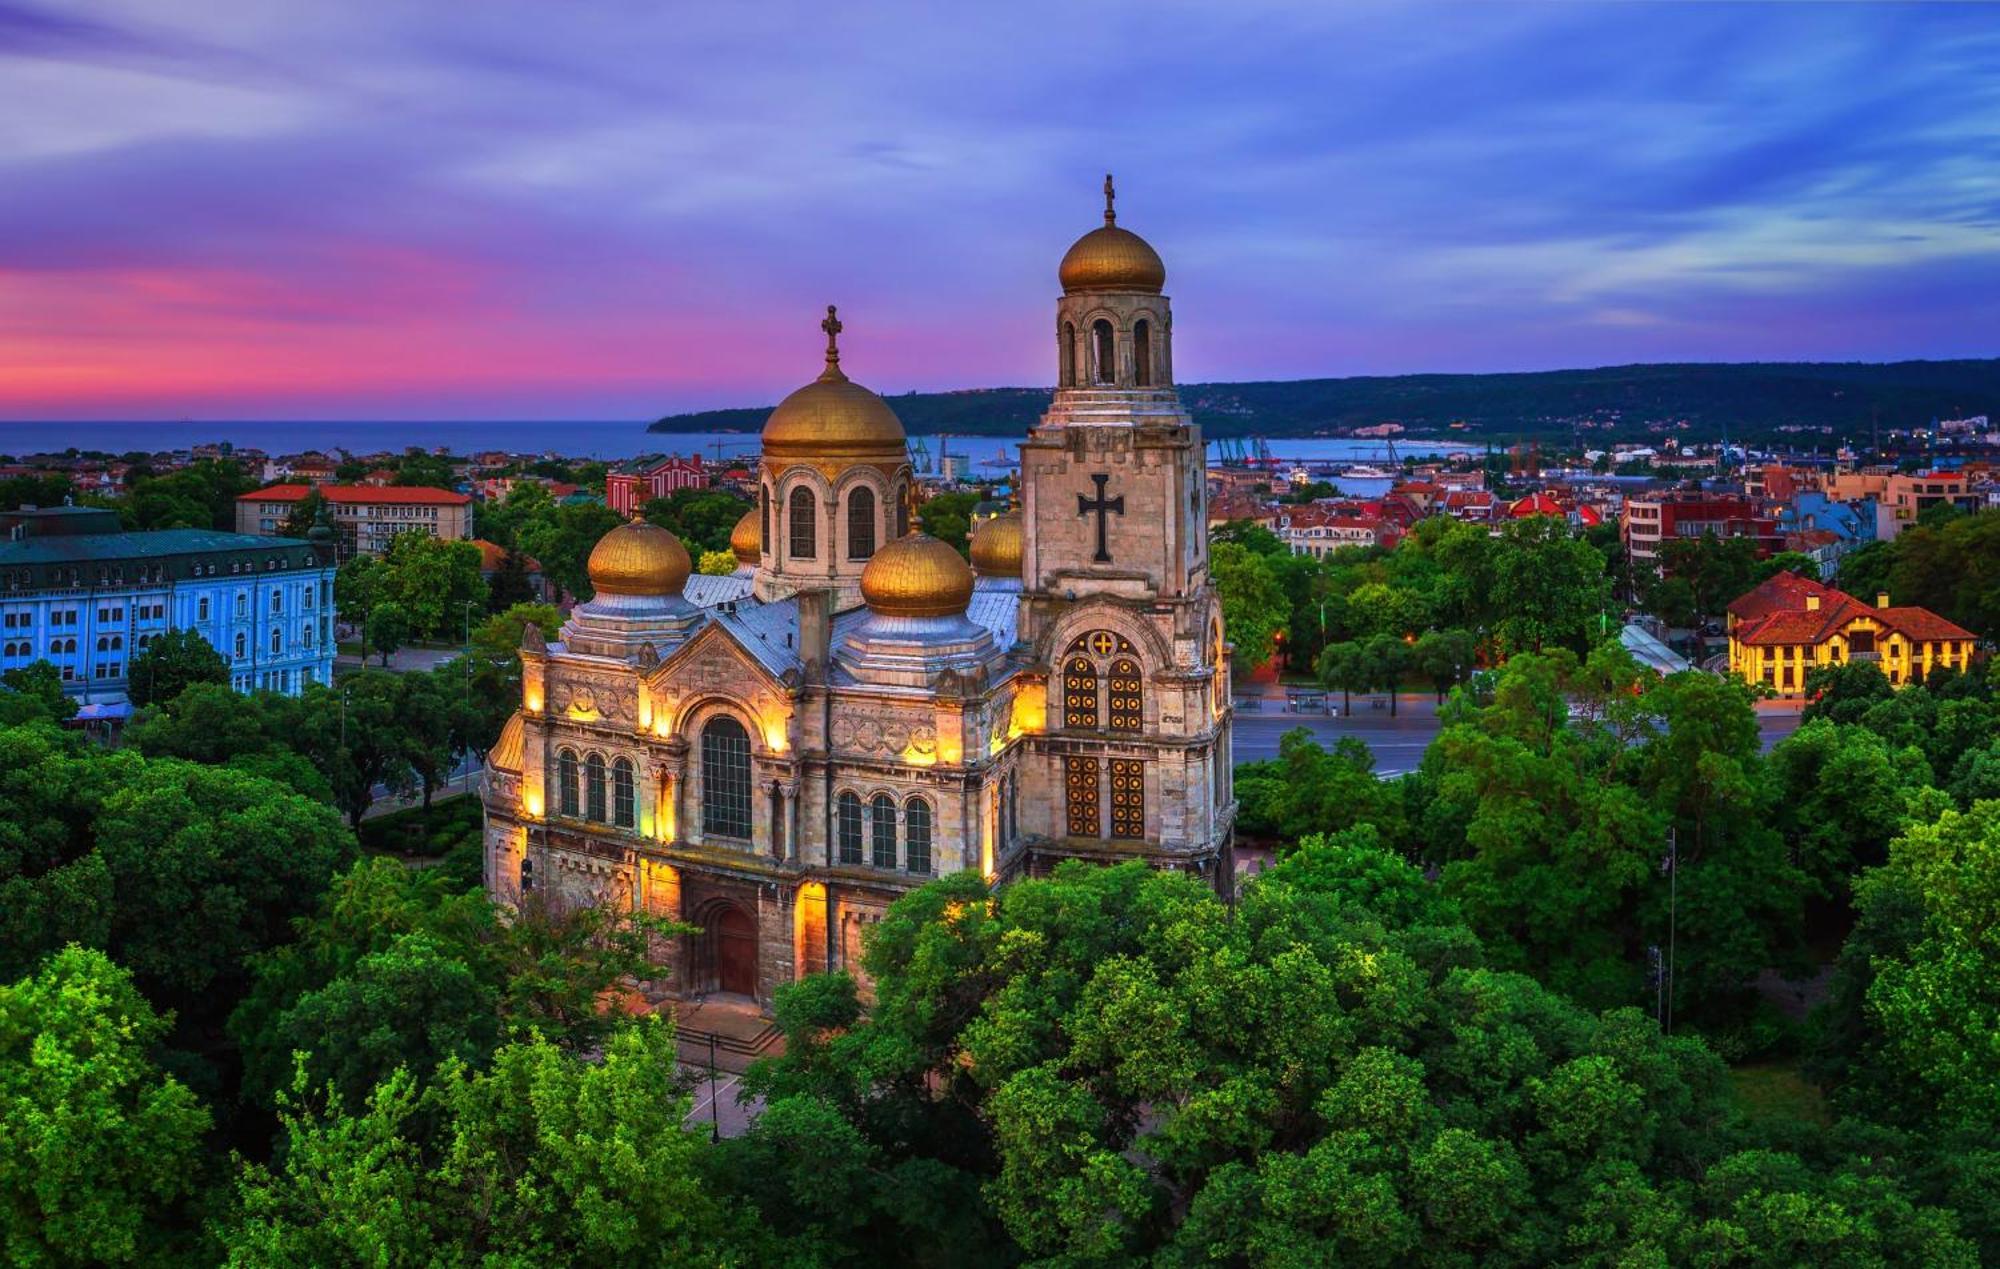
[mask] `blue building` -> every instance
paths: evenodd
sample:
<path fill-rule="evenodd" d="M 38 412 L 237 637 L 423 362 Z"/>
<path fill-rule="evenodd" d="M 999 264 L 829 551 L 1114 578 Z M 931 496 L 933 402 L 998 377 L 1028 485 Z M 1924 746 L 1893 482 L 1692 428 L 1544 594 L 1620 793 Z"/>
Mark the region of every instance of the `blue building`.
<path fill-rule="evenodd" d="M 1832 540 L 1818 545 L 1800 544 L 1799 548 L 1820 566 L 1822 580 L 1836 577 L 1840 559 L 1853 550 L 1876 539 L 1877 499 L 1871 498 L 1850 502 L 1835 501 L 1822 491 L 1808 490 L 1794 494 L 1789 504 L 1782 505 L 1778 512 L 1779 527 L 1789 541 L 1795 536 L 1830 534 Z"/>
<path fill-rule="evenodd" d="M 132 659 L 158 636 L 174 629 L 195 629 L 229 662 L 236 691 L 269 690 L 298 695 L 308 683 L 331 684 L 333 668 L 333 561 L 330 532 L 324 544 L 205 530 L 122 531 L 114 511 L 70 506 L 0 513 L 0 671 L 47 659 L 90 719 L 116 718 L 130 711 L 126 679 Z"/>

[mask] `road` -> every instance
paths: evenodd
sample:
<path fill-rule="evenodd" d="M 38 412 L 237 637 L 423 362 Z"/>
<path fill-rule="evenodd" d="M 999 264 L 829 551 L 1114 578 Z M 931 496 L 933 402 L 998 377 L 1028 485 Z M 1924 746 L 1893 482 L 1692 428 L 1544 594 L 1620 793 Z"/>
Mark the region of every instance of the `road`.
<path fill-rule="evenodd" d="M 1344 736 L 1356 736 L 1368 744 L 1375 757 L 1378 774 L 1388 777 L 1414 771 L 1439 728 L 1433 697 L 1426 692 L 1400 696 L 1397 717 L 1390 718 L 1385 697 L 1353 697 L 1353 715 L 1336 717 L 1285 713 L 1282 698 L 1264 698 L 1262 711 L 1239 708 L 1235 716 L 1234 758 L 1238 763 L 1276 758 L 1281 735 L 1296 727 L 1305 726 L 1325 746 Z M 1761 702 L 1757 707 L 1760 735 L 1766 751 L 1797 728 L 1801 710 L 1796 702 Z"/>

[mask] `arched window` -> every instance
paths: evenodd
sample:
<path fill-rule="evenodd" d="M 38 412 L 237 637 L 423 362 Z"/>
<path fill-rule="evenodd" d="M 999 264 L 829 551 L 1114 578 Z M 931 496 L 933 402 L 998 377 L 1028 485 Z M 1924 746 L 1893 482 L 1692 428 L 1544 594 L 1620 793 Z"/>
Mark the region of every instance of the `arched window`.
<path fill-rule="evenodd" d="M 1064 772 L 1066 827 L 1068 835 L 1074 837 L 1097 838 L 1102 836 L 1099 760 L 1089 756 L 1064 756 Z"/>
<path fill-rule="evenodd" d="M 1143 730 L 1143 681 L 1140 667 L 1135 659 L 1121 657 L 1111 663 L 1109 682 L 1109 729 L 1116 732 L 1138 732 Z"/>
<path fill-rule="evenodd" d="M 759 541 L 760 551 L 766 554 L 770 552 L 771 533 L 770 528 L 770 489 L 768 485 L 761 485 L 759 492 Z"/>
<path fill-rule="evenodd" d="M 928 801 L 914 796 L 905 803 L 905 838 L 907 871 L 926 876 L 932 872 L 931 850 L 932 812 Z"/>
<path fill-rule="evenodd" d="M 108 637 L 99 636 L 96 647 L 98 652 L 103 652 L 108 651 L 109 645 Z"/>
<path fill-rule="evenodd" d="M 247 650 L 246 634 L 239 631 L 234 635 L 233 644 L 233 653 L 235 658 L 240 660 L 246 656 Z"/>
<path fill-rule="evenodd" d="M 897 849 L 896 803 L 886 794 L 878 794 L 873 798 L 870 809 L 871 833 L 871 861 L 876 868 L 895 869 Z"/>
<path fill-rule="evenodd" d="M 613 823 L 619 827 L 631 828 L 636 824 L 634 794 L 634 768 L 629 758 L 619 757 L 612 764 L 612 795 Z"/>
<path fill-rule="evenodd" d="M 1065 663 L 1062 682 L 1063 698 L 1063 727 L 1073 729 L 1095 729 L 1098 723 L 1098 681 L 1095 666 L 1089 657 L 1079 652 L 1068 657 Z"/>
<path fill-rule="evenodd" d="M 579 814 L 579 779 L 577 754 L 572 750 L 563 748 L 558 755 L 558 805 L 560 814 L 573 817 Z"/>
<path fill-rule="evenodd" d="M 873 490 L 864 486 L 853 489 L 848 495 L 847 516 L 847 555 L 850 560 L 868 560 L 876 551 L 876 499 Z"/>
<path fill-rule="evenodd" d="M 282 592 L 274 589 L 270 597 L 270 611 L 272 615 L 281 615 L 283 610 L 282 599 Z"/>
<path fill-rule="evenodd" d="M 704 834 L 748 840 L 751 836 L 751 752 L 749 735 L 743 725 L 732 717 L 718 716 L 707 723 L 701 734 L 702 794 L 703 830 Z"/>
<path fill-rule="evenodd" d="M 801 486 L 794 488 L 789 497 L 788 513 L 789 525 L 789 555 L 798 559 L 813 559 L 816 555 L 815 497 L 810 489 Z"/>
<path fill-rule="evenodd" d="M 1134 382 L 1136 386 L 1150 386 L 1152 381 L 1151 366 L 1150 323 L 1142 318 L 1134 324 Z"/>
<path fill-rule="evenodd" d="M 270 632 L 269 649 L 274 656 L 282 651 L 282 630 L 274 627 Z"/>
<path fill-rule="evenodd" d="M 1076 385 L 1076 335 L 1074 323 L 1064 322 L 1061 332 L 1061 354 L 1060 377 L 1061 386 L 1072 387 Z"/>
<path fill-rule="evenodd" d="M 602 755 L 592 753 L 587 757 L 585 765 L 585 815 L 590 821 L 603 822 L 606 818 L 606 764 Z"/>
<path fill-rule="evenodd" d="M 838 863 L 858 865 L 862 862 L 862 809 L 860 799 L 855 793 L 848 791 L 840 794 L 837 803 L 836 829 L 838 845 Z"/>
<path fill-rule="evenodd" d="M 1114 385 L 1116 380 L 1115 345 L 1113 328 L 1109 320 L 1099 319 L 1093 325 L 1092 329 L 1094 354 L 1093 359 L 1093 383 L 1100 385 Z"/>
<path fill-rule="evenodd" d="M 898 484 L 895 499 L 896 537 L 900 538 L 910 533 L 909 514 L 909 493 L 907 484 Z"/>

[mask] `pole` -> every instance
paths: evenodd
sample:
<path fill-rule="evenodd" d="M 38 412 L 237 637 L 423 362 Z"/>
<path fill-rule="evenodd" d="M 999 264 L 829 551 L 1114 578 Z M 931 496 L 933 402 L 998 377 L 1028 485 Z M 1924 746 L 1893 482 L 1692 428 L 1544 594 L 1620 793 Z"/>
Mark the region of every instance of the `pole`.
<path fill-rule="evenodd" d="M 709 1064 L 709 1076 L 712 1128 L 712 1142 L 719 1142 L 719 1091 L 716 1079 L 716 1033 L 711 1030 L 708 1034 Z"/>

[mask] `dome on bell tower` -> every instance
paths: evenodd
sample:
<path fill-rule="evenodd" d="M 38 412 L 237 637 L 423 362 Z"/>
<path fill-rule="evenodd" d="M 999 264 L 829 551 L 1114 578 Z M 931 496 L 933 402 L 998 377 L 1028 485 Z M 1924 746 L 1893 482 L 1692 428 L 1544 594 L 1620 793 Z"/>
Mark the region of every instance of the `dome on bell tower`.
<path fill-rule="evenodd" d="M 1009 511 L 981 523 L 973 531 L 969 546 L 972 565 L 981 578 L 1020 578 L 1024 548 L 1023 520 L 1019 511 Z"/>
<path fill-rule="evenodd" d="M 1080 237 L 1066 252 L 1059 267 L 1059 280 L 1066 294 L 1081 291 L 1130 291 L 1158 293 L 1164 289 L 1166 274 L 1164 263 L 1156 251 L 1142 237 L 1116 225 L 1112 177 L 1105 176 L 1105 224 Z"/>

